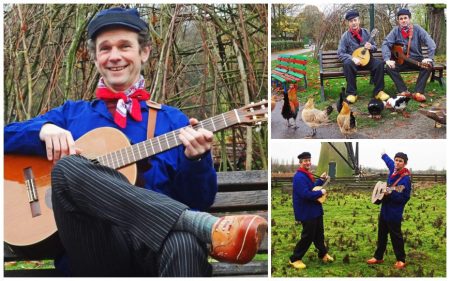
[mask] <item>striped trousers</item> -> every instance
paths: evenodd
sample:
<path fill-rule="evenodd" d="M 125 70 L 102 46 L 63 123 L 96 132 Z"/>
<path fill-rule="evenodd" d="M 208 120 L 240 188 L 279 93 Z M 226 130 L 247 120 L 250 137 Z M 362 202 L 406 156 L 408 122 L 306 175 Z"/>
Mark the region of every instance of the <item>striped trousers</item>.
<path fill-rule="evenodd" d="M 52 204 L 59 235 L 68 257 L 71 273 L 76 276 L 211 276 L 211 267 L 207 260 L 207 246 L 190 233 L 171 230 L 187 206 L 165 195 L 134 186 L 120 173 L 110 168 L 92 163 L 81 156 L 73 155 L 60 159 L 52 171 Z"/>

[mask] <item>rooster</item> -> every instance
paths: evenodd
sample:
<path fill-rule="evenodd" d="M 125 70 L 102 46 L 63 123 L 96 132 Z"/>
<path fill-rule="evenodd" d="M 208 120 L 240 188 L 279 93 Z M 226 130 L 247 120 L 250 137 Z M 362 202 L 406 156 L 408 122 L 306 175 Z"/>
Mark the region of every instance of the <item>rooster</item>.
<path fill-rule="evenodd" d="M 291 125 L 289 121 L 292 118 L 294 121 L 294 129 L 299 128 L 296 124 L 296 119 L 298 114 L 299 108 L 299 103 L 297 98 L 296 89 L 292 83 L 289 88 L 288 93 L 284 92 L 283 97 L 284 101 L 281 113 L 282 113 L 283 118 L 287 120 L 287 126 L 290 127 Z"/>
<path fill-rule="evenodd" d="M 410 97 L 404 96 L 397 96 L 394 98 L 389 98 L 386 102 L 386 103 L 385 107 L 393 110 L 397 112 L 401 112 L 404 117 L 409 118 L 409 113 L 406 112 L 406 108 L 408 103 L 410 99 Z"/>
<path fill-rule="evenodd" d="M 315 135 L 316 133 L 316 128 L 326 124 L 329 122 L 329 116 L 333 109 L 330 105 L 324 110 L 319 110 L 315 108 L 314 104 L 314 100 L 313 98 L 309 98 L 303 109 L 301 114 L 303 122 L 312 129 L 312 133 L 311 137 Z"/>
<path fill-rule="evenodd" d="M 385 102 L 375 98 L 373 98 L 369 101 L 368 106 L 368 111 L 373 119 L 378 120 L 380 120 L 382 116 L 381 117 L 381 112 L 382 112 L 385 106 Z"/>
<path fill-rule="evenodd" d="M 342 104 L 344 100 L 345 92 L 345 87 L 342 87 L 341 90 L 341 94 L 340 92 L 339 98 L 336 104 L 336 108 L 338 113 L 340 112 L 342 108 Z"/>
<path fill-rule="evenodd" d="M 346 138 L 350 135 L 356 132 L 356 120 L 347 102 L 344 101 L 342 104 L 342 108 L 337 117 L 337 123 L 339 127 L 341 132 L 344 136 Z"/>

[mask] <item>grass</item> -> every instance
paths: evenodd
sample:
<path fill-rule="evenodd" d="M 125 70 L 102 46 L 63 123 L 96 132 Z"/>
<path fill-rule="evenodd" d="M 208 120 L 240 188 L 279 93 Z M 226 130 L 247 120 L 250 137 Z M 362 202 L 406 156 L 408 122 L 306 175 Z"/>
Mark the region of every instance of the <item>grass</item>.
<path fill-rule="evenodd" d="M 300 90 L 297 94 L 301 103 L 304 104 L 310 96 L 314 96 L 316 108 L 323 109 L 327 106 L 337 102 L 342 87 L 346 86 L 345 78 L 333 79 L 324 80 L 324 86 L 326 101 L 321 101 L 320 96 L 320 85 L 319 64 L 318 60 L 314 58 L 312 52 L 302 54 L 308 56 L 307 72 L 308 88 Z M 427 98 L 427 102 L 420 104 L 414 101 L 409 102 L 407 112 L 411 113 L 416 111 L 421 107 L 430 107 L 437 102 L 445 106 L 445 96 L 446 94 L 445 87 L 441 87 L 437 81 L 432 83 L 428 83 L 425 90 Z M 367 105 L 372 96 L 373 85 L 369 84 L 370 77 L 357 77 L 358 101 L 352 105 L 352 111 L 367 114 Z M 370 118 L 360 118 L 356 115 L 359 128 L 369 127 L 375 127 L 382 126 L 386 121 L 397 118 L 404 118 L 399 114 L 393 114 L 389 111 L 385 110 L 382 114 L 382 118 L 379 122 Z M 418 73 L 414 74 L 401 74 L 404 80 L 409 89 L 413 90 Z M 390 77 L 385 74 L 385 91 L 392 96 L 396 93 L 396 89 Z M 335 121 L 338 113 L 334 110 L 329 119 Z M 445 64 L 445 56 L 439 56 L 434 59 L 438 62 L 443 61 Z M 272 70 L 277 66 L 277 60 L 271 60 Z M 445 70 L 443 75 L 446 76 Z"/>
<path fill-rule="evenodd" d="M 329 252 L 335 259 L 335 263 L 325 264 L 318 260 L 315 248 L 312 244 L 303 260 L 307 266 L 307 270 L 296 270 L 288 265 L 288 259 L 300 237 L 302 227 L 294 222 L 291 195 L 282 192 L 279 188 L 272 190 L 272 262 L 271 269 L 273 277 L 323 277 L 327 276 L 342 277 L 423 277 L 446 277 L 446 207 L 445 200 L 446 196 L 445 185 L 434 184 L 430 188 L 415 190 L 405 208 L 402 229 L 404 235 L 407 266 L 404 270 L 397 270 L 392 267 L 396 260 L 389 237 L 384 264 L 372 266 L 366 265 L 365 261 L 372 257 L 376 248 L 377 234 L 377 220 L 380 206 L 370 203 L 371 191 L 365 190 L 346 191 L 341 187 L 329 186 L 330 195 L 324 205 L 324 211 L 325 241 L 329 248 Z"/>
<path fill-rule="evenodd" d="M 40 261 L 29 261 L 9 262 L 5 262 L 4 266 L 5 270 L 15 270 L 36 269 L 50 269 L 54 268 L 54 265 L 53 260 L 44 260 Z"/>

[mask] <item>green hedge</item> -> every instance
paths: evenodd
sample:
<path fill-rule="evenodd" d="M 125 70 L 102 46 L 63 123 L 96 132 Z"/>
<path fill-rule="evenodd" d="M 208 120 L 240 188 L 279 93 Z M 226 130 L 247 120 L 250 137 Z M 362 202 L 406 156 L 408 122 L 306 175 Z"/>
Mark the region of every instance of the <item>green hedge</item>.
<path fill-rule="evenodd" d="M 272 41 L 271 44 L 272 51 L 279 51 L 283 50 L 292 49 L 304 48 L 304 43 L 300 41 Z"/>

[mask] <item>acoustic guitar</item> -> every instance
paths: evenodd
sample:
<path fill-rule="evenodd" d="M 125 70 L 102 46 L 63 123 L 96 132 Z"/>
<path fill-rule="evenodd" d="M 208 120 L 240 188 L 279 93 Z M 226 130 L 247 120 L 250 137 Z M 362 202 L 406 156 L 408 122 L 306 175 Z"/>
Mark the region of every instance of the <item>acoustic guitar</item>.
<path fill-rule="evenodd" d="M 325 181 L 322 186 L 317 186 L 312 189 L 312 191 L 319 191 L 325 187 L 330 181 L 330 176 L 327 176 L 326 180 Z M 328 192 L 327 192 L 317 199 L 318 202 L 322 204 L 326 201 L 328 194 Z"/>
<path fill-rule="evenodd" d="M 391 59 L 393 60 L 400 65 L 404 64 L 405 61 L 409 63 L 420 67 L 429 70 L 433 68 L 433 65 L 428 63 L 423 63 L 407 57 L 404 53 L 403 49 L 403 45 L 399 44 L 394 44 L 391 49 Z"/>
<path fill-rule="evenodd" d="M 357 49 L 352 53 L 352 57 L 360 60 L 360 64 L 361 66 L 365 66 L 369 63 L 370 59 L 370 50 L 369 50 L 364 47 L 361 47 Z M 375 38 L 379 32 L 378 29 L 374 28 L 371 33 L 370 35 L 370 39 L 366 42 L 370 42 L 373 38 Z"/>
<path fill-rule="evenodd" d="M 371 201 L 372 199 L 372 203 L 377 204 L 377 205 L 381 203 L 384 196 L 385 196 L 385 192 L 389 193 L 389 194 L 393 192 L 394 190 L 398 192 L 402 192 L 405 188 L 405 186 L 401 185 L 398 186 L 388 187 L 386 182 L 378 181 L 373 190 L 372 196 Z"/>
<path fill-rule="evenodd" d="M 31 156 L 6 154 L 4 160 L 4 240 L 11 250 L 17 253 L 33 254 L 40 250 L 51 256 L 59 252 L 58 248 L 54 243 L 59 241 L 51 204 L 51 172 L 53 164 L 44 157 L 40 156 Z M 82 149 L 82 155 L 96 163 L 116 169 L 124 175 L 131 183 L 135 183 L 137 176 L 137 169 L 136 162 L 140 160 L 168 150 L 182 144 L 179 138 L 179 129 L 136 144 L 130 145 L 127 137 L 120 131 L 114 128 L 102 127 L 90 131 L 75 141 L 75 147 Z M 267 120 L 267 111 L 268 102 L 264 100 L 219 115 L 199 122 L 193 129 L 204 128 L 213 132 L 219 131 L 237 124 L 256 124 Z"/>

